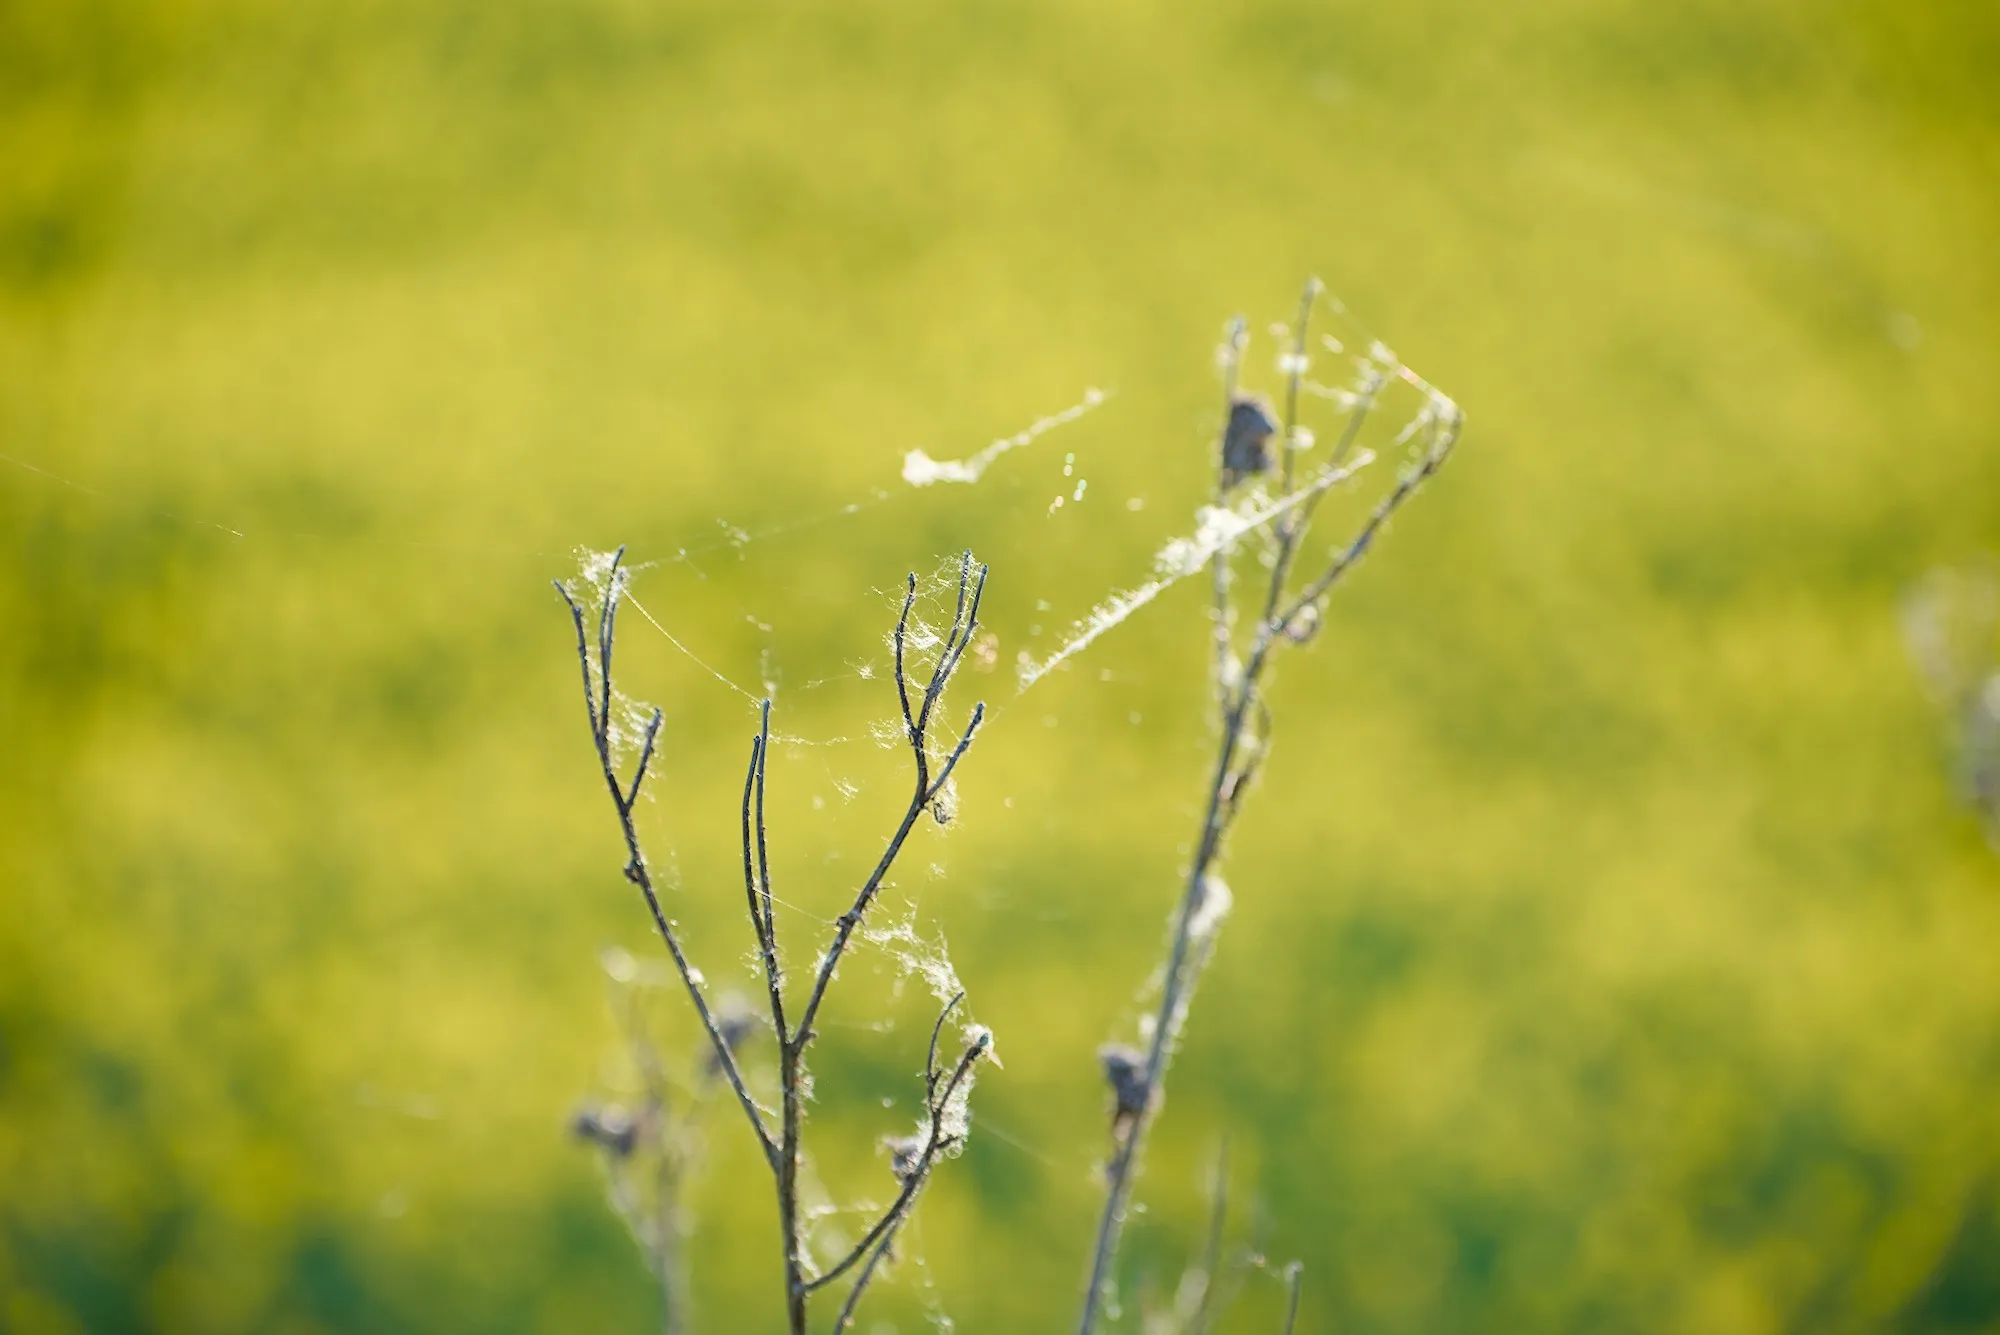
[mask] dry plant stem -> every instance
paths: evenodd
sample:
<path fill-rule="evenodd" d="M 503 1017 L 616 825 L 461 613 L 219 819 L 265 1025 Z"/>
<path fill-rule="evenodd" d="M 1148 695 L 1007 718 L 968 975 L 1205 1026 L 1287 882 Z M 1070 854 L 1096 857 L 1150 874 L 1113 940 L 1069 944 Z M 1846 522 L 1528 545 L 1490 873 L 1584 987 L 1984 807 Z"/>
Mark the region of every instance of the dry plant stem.
<path fill-rule="evenodd" d="M 1293 1335 L 1300 1303 L 1302 1283 L 1302 1265 L 1297 1261 L 1293 1261 L 1287 1267 L 1285 1276 L 1288 1290 L 1286 1317 L 1281 1335 Z"/>
<path fill-rule="evenodd" d="M 975 1063 L 990 1050 L 991 1036 L 981 1031 L 967 1047 L 948 1077 L 936 1064 L 937 1044 L 945 1019 L 964 997 L 962 991 L 943 1009 L 934 1028 L 926 1068 L 926 1103 L 928 1128 L 924 1145 L 911 1165 L 897 1198 L 851 1251 L 811 1285 L 816 1288 L 835 1279 L 859 1262 L 863 1264 L 833 1327 L 835 1335 L 847 1328 L 881 1260 L 888 1252 L 900 1227 L 905 1223 L 938 1157 L 955 1147 L 959 1138 L 945 1130 L 945 1113 Z"/>
<path fill-rule="evenodd" d="M 633 809 L 657 744 L 663 716 L 654 710 L 630 786 L 620 782 L 611 746 L 612 670 L 616 610 L 624 579 L 621 547 L 613 559 L 596 629 L 595 661 L 584 609 L 559 581 L 555 586 L 572 613 L 593 739 L 627 847 L 626 876 L 639 886 L 715 1052 L 774 1174 L 785 1275 L 787 1319 L 791 1335 L 806 1335 L 810 1295 L 860 1265 L 835 1329 L 845 1329 L 900 1227 L 905 1223 L 939 1156 L 956 1148 L 959 1137 L 944 1130 L 945 1113 L 979 1058 L 990 1050 L 991 1036 L 980 1031 L 948 1076 L 937 1066 L 937 1046 L 944 1023 L 962 999 L 962 992 L 939 1014 L 926 1060 L 927 1139 L 897 1197 L 851 1253 L 822 1275 L 812 1275 L 800 1228 L 799 1196 L 806 1053 L 816 1034 L 812 1026 L 840 962 L 918 820 L 936 802 L 984 720 L 984 704 L 975 705 L 964 732 L 939 762 L 932 757 L 931 734 L 935 713 L 977 630 L 987 567 L 974 568 L 970 552 L 961 560 L 954 617 L 918 702 L 913 703 L 907 652 L 917 579 L 911 574 L 895 632 L 895 683 L 917 775 L 909 807 L 818 960 L 812 987 L 795 1026 L 788 1021 L 772 889 L 765 813 L 772 701 L 761 701 L 759 732 L 753 737 L 741 804 L 741 835 L 746 901 L 767 986 L 782 1096 L 775 1140 L 707 1003 L 700 983 L 659 903 L 633 821 Z"/>
<path fill-rule="evenodd" d="M 1234 679 L 1217 682 L 1217 692 L 1224 702 L 1221 735 L 1198 838 L 1175 923 L 1159 1001 L 1148 1042 L 1144 1101 L 1116 1140 L 1105 1171 L 1106 1189 L 1078 1333 L 1092 1335 L 1103 1307 L 1104 1293 L 1119 1247 L 1139 1150 L 1162 1096 L 1166 1070 L 1186 1016 L 1185 996 L 1206 962 L 1210 942 L 1195 943 L 1193 927 L 1225 837 L 1267 746 L 1253 743 L 1247 759 L 1238 760 L 1251 739 L 1250 719 L 1268 720 L 1260 693 L 1274 649 L 1299 637 L 1301 619 L 1310 607 L 1316 612 L 1337 581 L 1366 554 L 1385 522 L 1447 461 L 1462 425 L 1454 408 L 1433 420 L 1427 453 L 1377 505 L 1356 535 L 1302 591 L 1287 601 L 1286 585 L 1307 529 L 1309 511 L 1340 471 L 1334 467 L 1278 529 L 1263 607 L 1246 660 Z M 1308 312 L 1319 291 L 1316 280 L 1308 284 L 1301 311 L 1287 393 L 1286 458 L 1289 466 Z M 1344 455 L 1358 426 L 1351 422 L 1339 450 Z M 1356 404 L 1359 413 L 1372 403 L 1372 395 Z M 1261 737 L 1269 739 L 1268 722 L 1262 723 Z M 1227 666 L 1226 650 L 1217 660 Z"/>
<path fill-rule="evenodd" d="M 1284 491 L 1290 491 L 1293 484 L 1297 444 L 1298 405 L 1310 319 L 1314 305 L 1321 294 L 1322 286 L 1318 278 L 1308 279 L 1301 293 L 1299 312 L 1294 330 L 1294 342 L 1291 361 L 1287 374 L 1284 434 L 1282 449 L 1282 482 Z"/>
<path fill-rule="evenodd" d="M 770 874 L 766 817 L 767 764 L 769 752 L 771 700 L 760 702 L 760 730 L 752 740 L 751 757 L 742 800 L 741 839 L 747 904 L 767 985 L 769 1011 L 777 1048 L 781 1095 L 780 1126 L 775 1174 L 788 1321 L 793 1331 L 804 1331 L 806 1320 L 807 1277 L 799 1221 L 797 1185 L 802 1152 L 803 1044 L 794 1044 L 787 1024 Z"/>
<path fill-rule="evenodd" d="M 1226 707 L 1224 695 L 1228 661 L 1232 651 L 1233 622 L 1229 591 L 1232 574 L 1227 549 L 1218 549 L 1211 558 L 1212 588 L 1211 616 L 1214 645 L 1213 679 L 1217 695 L 1216 704 L 1218 711 Z M 1226 332 L 1222 365 L 1223 379 L 1222 431 L 1218 433 L 1214 464 L 1216 477 L 1212 504 L 1219 509 L 1225 504 L 1227 431 L 1238 388 L 1241 359 L 1247 339 L 1247 322 L 1240 316 L 1231 320 Z"/>
<path fill-rule="evenodd" d="M 906 734 L 916 764 L 915 789 L 908 808 L 870 875 L 860 888 L 851 907 L 836 922 L 834 934 L 820 960 L 816 979 L 800 1018 L 794 1042 L 802 1046 L 812 1038 L 812 1025 L 836 968 L 862 918 L 874 900 L 916 822 L 946 784 L 984 719 L 984 702 L 975 705 L 966 730 L 932 779 L 928 739 L 929 720 L 977 627 L 978 609 L 988 570 L 981 565 L 971 586 L 969 618 L 967 614 L 968 582 L 973 580 L 969 552 L 961 566 L 957 610 L 951 631 L 924 691 L 921 705 L 913 713 L 905 661 L 909 622 L 916 595 L 915 575 L 908 577 L 905 598 L 894 635 L 895 677 Z"/>
<path fill-rule="evenodd" d="M 605 603 L 598 616 L 598 677 L 593 683 L 590 647 L 583 609 L 559 581 L 555 586 L 569 608 L 575 628 L 587 707 L 603 776 L 615 806 L 627 852 L 626 877 L 638 886 L 708 1037 L 717 1060 L 752 1127 L 767 1160 L 775 1167 L 777 1148 L 748 1089 L 730 1046 L 724 1039 L 675 932 L 662 908 L 631 816 L 662 726 L 662 715 L 656 709 L 649 723 L 642 753 L 628 791 L 621 785 L 611 753 L 609 730 L 613 699 L 611 668 L 617 594 L 621 578 L 622 546 L 614 557 Z"/>
<path fill-rule="evenodd" d="M 939 1098 L 939 1082 L 944 1078 L 936 1063 L 937 1048 L 944 1022 L 965 997 L 962 990 L 944 1007 L 935 1023 L 926 1063 L 926 1112 L 928 1131 L 926 1142 L 915 1160 L 898 1197 L 849 1253 L 808 1284 L 813 1290 L 833 1282 L 865 1256 L 875 1244 L 888 1236 L 899 1223 L 917 1194 L 937 1154 L 951 1148 L 954 1139 L 943 1131 L 942 1121 L 945 1108 L 974 1061 L 989 1045 L 984 1034 L 970 1045 Z"/>

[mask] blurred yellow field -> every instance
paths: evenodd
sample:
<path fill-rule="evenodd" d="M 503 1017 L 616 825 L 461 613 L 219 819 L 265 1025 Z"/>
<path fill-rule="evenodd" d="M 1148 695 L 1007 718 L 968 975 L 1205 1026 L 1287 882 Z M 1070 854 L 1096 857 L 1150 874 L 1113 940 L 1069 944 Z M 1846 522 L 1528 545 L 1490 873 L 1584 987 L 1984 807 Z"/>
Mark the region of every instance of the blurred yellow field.
<path fill-rule="evenodd" d="M 1317 274 L 1345 307 L 1314 351 L 1330 379 L 1374 338 L 1463 405 L 1469 423 L 1452 467 L 1402 512 L 1272 688 L 1276 745 L 1228 853 L 1234 901 L 1149 1148 L 1121 1273 L 1122 1330 L 1164 1304 L 1201 1237 L 1215 1145 L 1229 1138 L 1237 1243 L 1263 1254 L 1219 1330 L 1276 1331 L 1284 1260 L 1303 1262 L 1302 1332 L 1938 1332 L 2000 1329 L 2000 861 L 1955 790 L 1945 725 L 1903 643 L 1901 600 L 1926 572 L 2000 550 L 2000 18 L 1978 5 L 1007 4 L 18 0 L 0 13 L 0 1330 L 27 1332 L 626 1331 L 658 1328 L 655 1291 L 568 1119 L 627 1080 L 600 952 L 663 964 L 596 775 L 557 578 L 622 543 L 637 571 L 621 634 L 625 690 L 664 711 L 662 769 L 639 818 L 691 949 L 717 987 L 754 991 L 735 832 L 755 695 L 775 695 L 770 817 L 781 929 L 805 943 L 843 908 L 905 800 L 885 644 L 908 570 L 935 592 L 968 547 L 991 566 L 986 642 L 952 699 L 992 711 L 959 779 L 957 820 L 917 835 L 888 897 L 950 956 L 1005 1065 L 980 1077 L 965 1155 L 943 1166 L 859 1331 L 1072 1329 L 1095 1221 L 1108 1114 L 1097 1045 L 1132 1038 L 1197 823 L 1212 746 L 1203 581 L 1174 586 L 1024 691 L 1015 664 L 1046 659 L 1104 597 L 1139 585 L 1209 496 L 1223 322 L 1248 316 L 1250 387 L 1270 393 L 1300 282 Z M 842 1208 L 893 1188 L 876 1138 L 908 1130 L 932 1002 L 879 947 L 851 960 L 816 1069 L 814 1192 Z M 754 1146 L 710 1090 L 690 1258 L 698 1330 L 782 1330 L 774 1223 Z M 908 486 L 906 455 L 962 460 L 1099 391 L 1103 402 L 993 459 L 975 485 Z M 1327 533 L 1350 531 L 1403 460 L 1385 431 L 1373 482 L 1327 506 Z M 686 1058 L 698 1034 L 667 992 L 656 1017 Z M 863 1217 L 838 1208 L 814 1226 L 829 1250 Z"/>

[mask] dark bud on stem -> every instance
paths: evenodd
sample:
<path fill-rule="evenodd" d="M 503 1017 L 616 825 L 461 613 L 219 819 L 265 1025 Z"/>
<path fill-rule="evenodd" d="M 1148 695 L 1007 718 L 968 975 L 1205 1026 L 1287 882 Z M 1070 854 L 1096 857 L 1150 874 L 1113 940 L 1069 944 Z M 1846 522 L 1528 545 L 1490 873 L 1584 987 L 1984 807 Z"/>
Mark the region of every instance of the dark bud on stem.
<path fill-rule="evenodd" d="M 1113 1096 L 1113 1130 L 1122 1135 L 1144 1110 L 1148 1094 L 1145 1055 L 1137 1049 L 1123 1044 L 1105 1044 L 1097 1052 Z"/>
<path fill-rule="evenodd" d="M 1319 608 L 1313 604 L 1306 604 L 1283 628 L 1283 633 L 1290 642 L 1297 644 L 1305 644 L 1315 637 L 1321 625 L 1322 618 Z"/>
<path fill-rule="evenodd" d="M 630 1112 L 614 1105 L 603 1107 L 585 1105 L 573 1115 L 570 1131 L 577 1139 L 594 1143 L 613 1159 L 628 1158 L 636 1148 L 639 1130 L 638 1119 Z"/>
<path fill-rule="evenodd" d="M 1248 477 L 1269 472 L 1276 463 L 1271 443 L 1278 426 L 1268 401 L 1256 396 L 1238 396 L 1232 400 L 1223 440 L 1222 454 L 1223 486 L 1230 489 Z"/>
<path fill-rule="evenodd" d="M 884 1137 L 881 1147 L 889 1153 L 891 1170 L 898 1181 L 906 1183 L 917 1172 L 926 1143 L 924 1138 L 915 1134 L 901 1137 Z"/>

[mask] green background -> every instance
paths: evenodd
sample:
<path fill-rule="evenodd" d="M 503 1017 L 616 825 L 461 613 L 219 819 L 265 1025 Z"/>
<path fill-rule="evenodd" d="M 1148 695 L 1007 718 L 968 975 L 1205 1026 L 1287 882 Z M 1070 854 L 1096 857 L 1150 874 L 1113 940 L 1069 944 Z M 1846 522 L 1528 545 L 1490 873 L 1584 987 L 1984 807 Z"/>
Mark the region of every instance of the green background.
<path fill-rule="evenodd" d="M 778 682 L 779 730 L 836 744 L 782 746 L 772 765 L 782 928 L 803 953 L 894 818 L 902 775 L 866 731 L 894 707 L 878 665 L 897 580 L 971 544 L 990 562 L 1000 669 L 966 683 L 1000 710 L 964 768 L 959 825 L 920 838 L 895 891 L 941 931 L 1006 1064 L 980 1080 L 973 1145 L 941 1174 L 863 1329 L 1063 1330 L 1081 1284 L 1105 1129 L 1094 1047 L 1132 1030 L 1207 766 L 1201 591 L 1180 587 L 1024 697 L 1004 666 L 1144 572 L 1204 496 L 1221 321 L 1248 312 L 1258 382 L 1307 273 L 1469 412 L 1461 456 L 1404 515 L 1276 685 L 1277 749 L 1225 869 L 1237 895 L 1147 1162 L 1123 1291 L 1170 1290 L 1202 1227 L 1205 1164 L 1226 1131 L 1243 1242 L 1306 1265 L 1304 1330 L 1782 1332 L 2000 1330 L 2000 866 L 1950 791 L 1938 723 L 1898 639 L 1897 598 L 1912 579 L 2000 544 L 2000 24 L 1990 6 L 1915 3 L 1140 4 L 401 0 L 307 3 L 0 2 L 0 1043 L 0 1327 L 17 1332 L 648 1330 L 653 1293 L 565 1116 L 620 1069 L 596 952 L 614 942 L 656 959 L 593 772 L 555 578 L 578 546 L 630 544 L 646 609 L 729 679 Z M 628 613 L 626 687 L 667 711 L 666 771 L 642 822 L 703 967 L 747 982 L 732 835 L 749 708 Z M 870 955 L 842 978 L 811 1125 L 831 1190 L 884 1195 L 874 1136 L 908 1127 L 925 1006 Z M 741 1123 L 718 1105 L 696 1194 L 695 1301 L 704 1331 L 777 1329 L 775 1226 Z M 1114 397 L 964 489 L 902 489 L 902 452 L 963 456 L 1094 386 Z M 1274 1330 L 1278 1285 L 1251 1273 L 1228 1329 Z M 1068 454 L 1088 496 L 1051 513 Z"/>

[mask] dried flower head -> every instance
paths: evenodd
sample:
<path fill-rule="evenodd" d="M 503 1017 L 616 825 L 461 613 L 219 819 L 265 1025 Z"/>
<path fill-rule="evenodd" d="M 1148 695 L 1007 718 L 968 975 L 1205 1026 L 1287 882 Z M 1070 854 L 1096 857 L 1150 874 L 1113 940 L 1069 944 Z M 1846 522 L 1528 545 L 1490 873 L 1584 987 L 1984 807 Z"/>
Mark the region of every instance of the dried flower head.
<path fill-rule="evenodd" d="M 1148 1095 L 1146 1055 L 1129 1045 L 1112 1043 L 1099 1048 L 1098 1055 L 1113 1096 L 1113 1122 L 1115 1131 L 1122 1133 L 1143 1111 Z"/>
<path fill-rule="evenodd" d="M 1268 401 L 1259 396 L 1239 395 L 1232 399 L 1223 439 L 1222 462 L 1224 488 L 1233 487 L 1246 478 L 1270 471 L 1275 462 L 1271 442 L 1278 426 Z"/>
<path fill-rule="evenodd" d="M 885 1137 L 881 1143 L 883 1149 L 889 1153 L 891 1171 L 900 1182 L 907 1182 L 918 1171 L 926 1141 L 920 1135 L 910 1135 Z"/>
<path fill-rule="evenodd" d="M 628 1158 L 636 1148 L 639 1134 L 639 1118 L 628 1111 L 615 1105 L 601 1107 L 587 1104 L 577 1110 L 571 1120 L 571 1132 L 576 1138 L 596 1144 L 608 1155 L 617 1159 Z"/>

